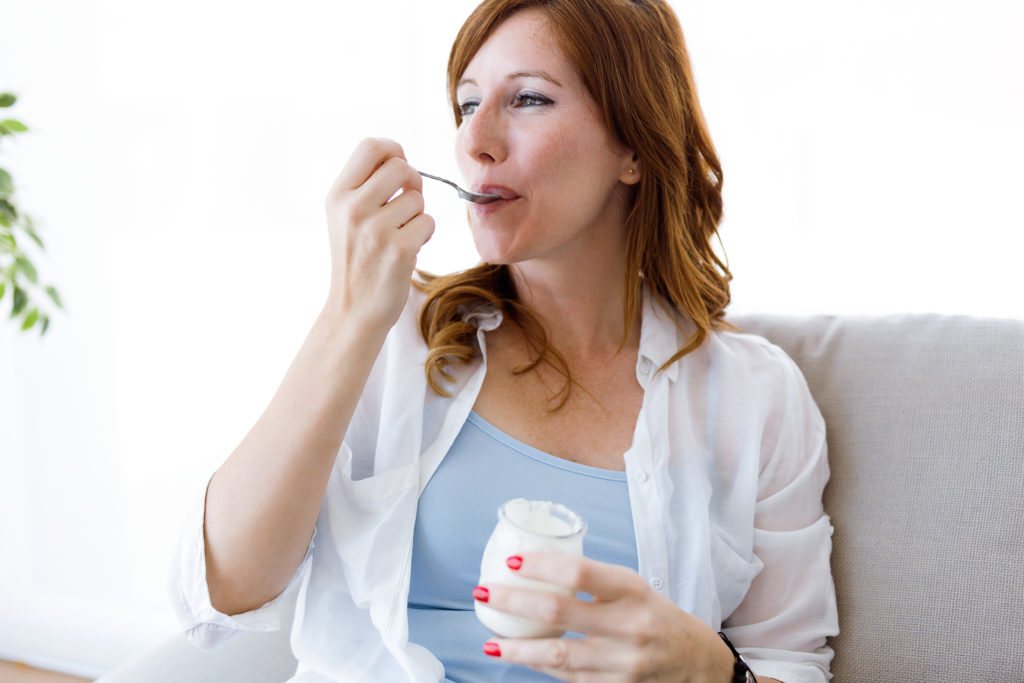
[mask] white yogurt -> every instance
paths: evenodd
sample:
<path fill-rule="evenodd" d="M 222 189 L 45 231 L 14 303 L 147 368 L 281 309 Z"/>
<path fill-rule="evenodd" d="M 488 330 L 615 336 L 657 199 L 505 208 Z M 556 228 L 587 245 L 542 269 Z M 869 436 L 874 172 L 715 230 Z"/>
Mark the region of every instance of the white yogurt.
<path fill-rule="evenodd" d="M 581 517 L 566 506 L 554 502 L 519 498 L 506 502 L 498 509 L 498 520 L 484 551 L 481 566 L 480 584 L 504 584 L 562 593 L 571 597 L 574 592 L 556 585 L 524 578 L 508 568 L 506 562 L 508 557 L 526 552 L 540 552 L 582 556 L 586 523 Z M 490 630 L 501 637 L 526 638 L 560 637 L 565 631 L 520 617 L 498 611 L 477 600 L 475 607 L 477 618 Z"/>

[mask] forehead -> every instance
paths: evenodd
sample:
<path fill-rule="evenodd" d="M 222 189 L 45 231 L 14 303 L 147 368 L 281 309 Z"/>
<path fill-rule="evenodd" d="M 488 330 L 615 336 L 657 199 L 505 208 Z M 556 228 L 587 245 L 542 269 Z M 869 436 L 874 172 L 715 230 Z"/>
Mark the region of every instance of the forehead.
<path fill-rule="evenodd" d="M 567 79 L 576 74 L 576 69 L 563 52 L 547 19 L 540 10 L 528 9 L 517 12 L 498 26 L 481 46 L 467 66 L 462 78 L 475 80 L 488 76 L 502 77 L 510 73 L 542 71 Z"/>

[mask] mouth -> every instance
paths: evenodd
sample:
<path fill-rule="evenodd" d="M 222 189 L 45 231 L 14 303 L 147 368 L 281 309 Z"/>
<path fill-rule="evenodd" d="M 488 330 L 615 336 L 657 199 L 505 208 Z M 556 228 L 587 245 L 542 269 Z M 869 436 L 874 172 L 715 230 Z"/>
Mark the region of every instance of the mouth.
<path fill-rule="evenodd" d="M 515 204 L 522 197 L 518 193 L 510 188 L 496 184 L 486 183 L 471 186 L 474 192 L 497 195 L 500 199 L 484 204 L 471 204 L 471 211 L 476 215 L 482 217 L 495 213 Z"/>
<path fill-rule="evenodd" d="M 518 198 L 521 196 L 513 190 L 504 186 L 493 184 L 485 183 L 472 186 L 472 191 L 479 193 L 496 195 L 505 201 L 510 201 Z"/>

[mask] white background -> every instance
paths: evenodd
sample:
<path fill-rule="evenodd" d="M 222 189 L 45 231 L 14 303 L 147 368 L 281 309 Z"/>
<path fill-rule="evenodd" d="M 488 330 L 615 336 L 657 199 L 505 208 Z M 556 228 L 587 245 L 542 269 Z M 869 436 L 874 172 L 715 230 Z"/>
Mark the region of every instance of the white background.
<path fill-rule="evenodd" d="M 20 659 L 86 674 L 98 675 L 175 631 L 165 586 L 166 567 L 183 508 L 260 414 L 323 301 L 328 273 L 322 198 L 357 141 L 368 135 L 394 137 L 419 168 L 457 179 L 443 78 L 448 46 L 474 2 L 299 0 L 290 3 L 214 0 L 0 0 L 0 87 L 22 98 L 10 112 L 34 131 L 0 147 L 0 164 L 14 175 L 19 207 L 36 218 L 49 245 L 39 265 L 43 278 L 59 287 L 67 306 L 45 338 L 16 334 L 6 321 L 9 295 L 0 308 L 0 658 Z M 874 314 L 924 312 L 1024 318 L 1021 189 L 1024 179 L 1024 92 L 1021 2 L 858 1 L 677 1 L 704 108 L 725 169 L 726 217 L 721 232 L 734 275 L 734 312 Z M 448 271 L 475 263 L 461 205 L 450 190 L 427 184 L 427 202 L 439 229 L 420 260 L 427 270 Z"/>

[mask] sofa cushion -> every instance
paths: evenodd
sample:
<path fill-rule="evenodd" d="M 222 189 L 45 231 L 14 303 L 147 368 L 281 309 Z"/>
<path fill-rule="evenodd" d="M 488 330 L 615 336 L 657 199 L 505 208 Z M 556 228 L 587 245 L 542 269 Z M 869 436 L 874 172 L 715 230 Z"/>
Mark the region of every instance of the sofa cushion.
<path fill-rule="evenodd" d="M 954 316 L 916 315 L 875 317 L 826 317 L 739 316 L 730 319 L 743 330 L 762 335 L 783 348 L 800 366 L 826 420 L 832 474 L 824 499 L 835 526 L 833 560 L 841 633 L 832 643 L 836 653 L 833 669 L 836 681 L 957 680 L 994 681 L 1024 680 L 1024 380 L 1024 322 Z"/>
<path fill-rule="evenodd" d="M 282 597 L 282 621 L 287 627 L 281 630 L 268 632 L 252 631 L 239 632 L 214 648 L 198 649 L 179 632 L 138 657 L 119 666 L 96 681 L 96 683 L 282 683 L 292 677 L 298 667 L 290 646 L 290 625 L 295 611 L 298 588 L 297 583 L 288 587 Z"/>

